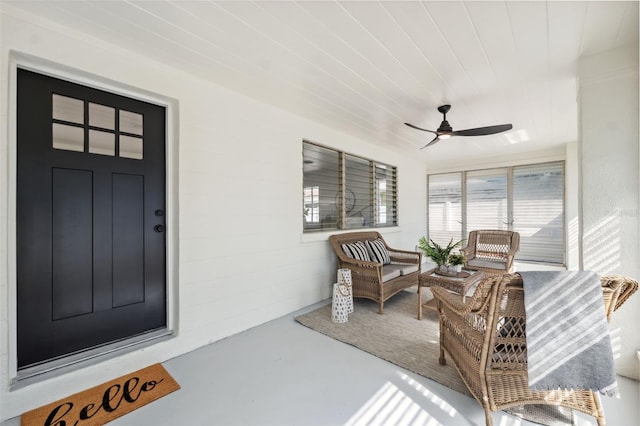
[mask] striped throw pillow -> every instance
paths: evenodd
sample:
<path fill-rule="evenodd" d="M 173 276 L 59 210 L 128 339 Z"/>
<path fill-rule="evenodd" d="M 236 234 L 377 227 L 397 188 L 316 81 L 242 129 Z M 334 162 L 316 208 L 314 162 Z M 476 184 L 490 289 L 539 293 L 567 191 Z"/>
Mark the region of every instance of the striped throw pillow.
<path fill-rule="evenodd" d="M 384 242 L 381 239 L 371 240 L 365 242 L 369 250 L 370 254 L 372 260 L 376 261 L 385 265 L 391 263 L 390 255 L 386 247 Z"/>
<path fill-rule="evenodd" d="M 347 256 L 354 259 L 359 260 L 366 261 L 370 261 L 369 254 L 365 245 L 360 241 L 353 243 L 348 243 L 342 244 L 342 249 Z"/>

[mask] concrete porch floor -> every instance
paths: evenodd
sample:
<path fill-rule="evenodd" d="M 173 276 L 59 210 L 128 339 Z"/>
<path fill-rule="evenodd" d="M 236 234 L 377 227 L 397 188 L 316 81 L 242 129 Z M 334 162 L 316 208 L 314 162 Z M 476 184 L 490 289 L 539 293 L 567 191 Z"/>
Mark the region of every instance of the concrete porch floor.
<path fill-rule="evenodd" d="M 391 425 L 484 425 L 484 412 L 475 400 L 369 354 L 304 327 L 294 320 L 295 316 L 318 307 L 322 302 L 162 363 L 183 388 L 114 421 L 113 425 Z M 607 423 L 613 426 L 637 425 L 640 414 L 638 382 L 619 376 L 620 398 L 602 397 Z M 503 412 L 493 413 L 494 426 L 532 425 Z M 595 425 L 595 419 L 578 413 L 578 426 Z M 18 417 L 1 424 L 5 426 L 16 426 L 21 423 Z"/>

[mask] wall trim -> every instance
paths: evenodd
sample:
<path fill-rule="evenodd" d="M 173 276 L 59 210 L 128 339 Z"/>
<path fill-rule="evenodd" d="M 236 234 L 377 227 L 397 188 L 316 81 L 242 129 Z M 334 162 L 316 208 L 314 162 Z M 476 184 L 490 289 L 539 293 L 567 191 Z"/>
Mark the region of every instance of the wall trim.
<path fill-rule="evenodd" d="M 500 158 L 471 160 L 463 162 L 458 162 L 454 164 L 443 163 L 437 167 L 427 167 L 426 175 L 436 174 L 457 172 L 469 170 L 481 170 L 524 165 L 558 161 L 562 161 L 566 159 L 566 145 L 548 150 L 526 153 L 515 155 L 509 158 L 504 157 Z"/>

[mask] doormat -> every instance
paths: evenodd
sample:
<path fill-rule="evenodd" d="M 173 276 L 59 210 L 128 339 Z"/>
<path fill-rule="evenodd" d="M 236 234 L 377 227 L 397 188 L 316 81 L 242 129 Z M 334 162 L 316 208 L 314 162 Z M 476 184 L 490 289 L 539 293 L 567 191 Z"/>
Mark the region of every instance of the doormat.
<path fill-rule="evenodd" d="M 107 423 L 136 409 L 179 389 L 180 385 L 174 380 L 161 364 L 155 364 L 145 368 L 41 407 L 25 413 L 21 417 L 21 426 L 30 426 L 59 425 L 99 426 Z"/>

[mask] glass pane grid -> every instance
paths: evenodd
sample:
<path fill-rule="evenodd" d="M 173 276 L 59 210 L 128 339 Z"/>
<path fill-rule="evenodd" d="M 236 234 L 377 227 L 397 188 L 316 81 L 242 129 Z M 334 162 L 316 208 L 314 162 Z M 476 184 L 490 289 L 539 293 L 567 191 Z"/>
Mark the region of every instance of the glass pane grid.
<path fill-rule="evenodd" d="M 143 159 L 143 114 L 122 110 L 118 111 L 119 129 L 116 129 L 116 108 L 87 101 L 87 119 L 85 124 L 85 101 L 83 100 L 52 93 L 52 147 L 56 149 L 80 152 L 85 152 L 84 130 L 88 129 L 88 152 L 94 154 L 116 156 L 116 147 L 119 157 L 139 160 Z"/>

